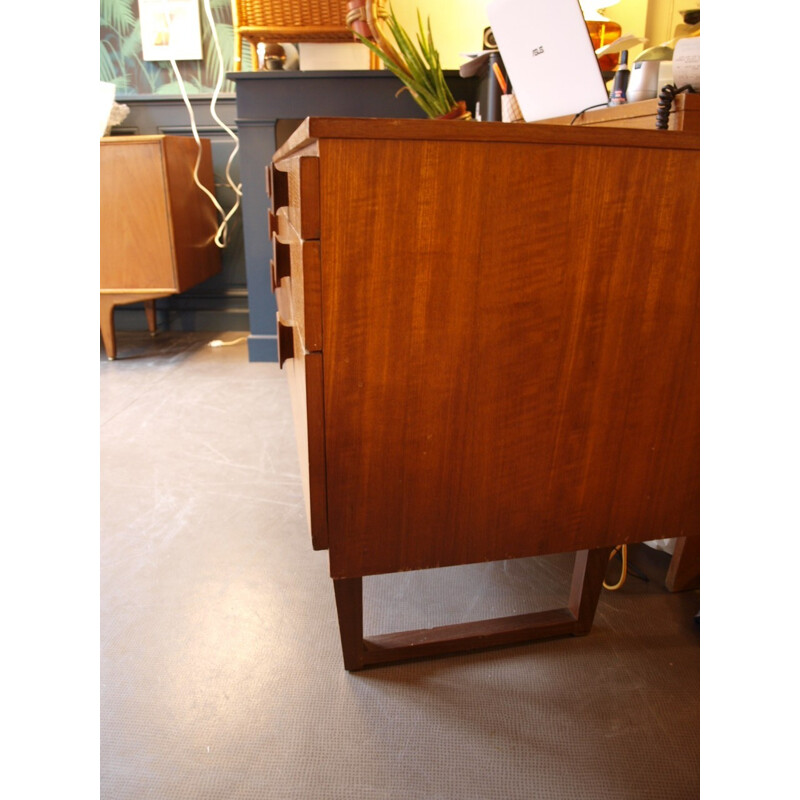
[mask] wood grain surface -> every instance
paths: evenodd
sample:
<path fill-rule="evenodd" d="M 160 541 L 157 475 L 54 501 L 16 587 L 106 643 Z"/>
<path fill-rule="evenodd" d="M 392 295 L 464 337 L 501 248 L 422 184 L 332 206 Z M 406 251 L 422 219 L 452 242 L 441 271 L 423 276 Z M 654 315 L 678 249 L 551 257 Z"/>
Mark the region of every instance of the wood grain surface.
<path fill-rule="evenodd" d="M 533 143 L 388 138 L 319 140 L 327 515 L 332 577 L 345 577 L 567 551 L 697 533 L 699 513 L 699 152 L 680 134 L 655 132 L 659 147 L 608 145 L 651 132 L 563 130 Z M 597 146 L 584 143 L 590 133 L 599 133 Z"/>

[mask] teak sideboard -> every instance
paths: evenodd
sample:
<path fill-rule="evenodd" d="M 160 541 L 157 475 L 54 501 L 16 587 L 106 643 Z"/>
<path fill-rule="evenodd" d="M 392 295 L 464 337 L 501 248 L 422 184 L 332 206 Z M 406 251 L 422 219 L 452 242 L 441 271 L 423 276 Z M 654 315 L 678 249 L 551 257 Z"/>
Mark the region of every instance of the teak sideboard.
<path fill-rule="evenodd" d="M 289 379 L 313 548 L 328 549 L 346 669 L 483 647 L 590 632 L 611 548 L 619 544 L 699 535 L 699 135 L 685 132 L 448 121 L 309 118 L 279 150 L 267 170 L 274 257 L 270 267 L 278 309 L 279 360 Z M 562 553 L 577 553 L 568 607 L 539 613 L 364 638 L 362 619 L 362 577 L 377 574 Z"/>
<path fill-rule="evenodd" d="M 194 173 L 208 192 L 214 193 L 210 140 L 201 138 L 199 146 L 192 137 L 159 135 L 104 137 L 100 142 L 100 304 L 102 340 L 108 359 L 116 358 L 114 310 L 117 305 L 144 302 L 150 333 L 156 330 L 155 300 L 188 290 L 221 271 L 220 251 L 214 242 L 218 224 L 216 208 L 195 181 Z M 198 164 L 198 146 L 202 155 Z"/>

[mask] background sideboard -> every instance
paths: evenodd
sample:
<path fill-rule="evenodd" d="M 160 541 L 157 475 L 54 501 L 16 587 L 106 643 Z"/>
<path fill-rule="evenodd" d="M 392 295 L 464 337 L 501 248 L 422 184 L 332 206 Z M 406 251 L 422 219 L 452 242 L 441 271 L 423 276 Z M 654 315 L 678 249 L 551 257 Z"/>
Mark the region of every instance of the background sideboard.
<path fill-rule="evenodd" d="M 218 274 L 185 292 L 156 300 L 156 320 L 158 329 L 197 331 L 244 331 L 249 329 L 249 320 L 241 218 L 238 210 L 230 220 L 227 244 L 221 252 L 222 269 Z M 180 97 L 151 95 L 147 96 L 119 96 L 116 101 L 127 106 L 130 112 L 122 124 L 112 128 L 110 136 L 154 135 L 193 136 L 188 110 Z M 226 211 L 233 207 L 236 198 L 225 177 L 226 165 L 236 144 L 211 115 L 211 95 L 191 95 L 190 100 L 199 136 L 210 141 L 216 199 Z M 120 330 L 148 330 L 143 304 L 137 303 L 118 307 L 115 312 L 115 329 Z M 216 115 L 235 132 L 236 99 L 232 94 L 217 100 Z M 240 167 L 238 156 L 231 164 L 231 177 L 238 184 Z"/>

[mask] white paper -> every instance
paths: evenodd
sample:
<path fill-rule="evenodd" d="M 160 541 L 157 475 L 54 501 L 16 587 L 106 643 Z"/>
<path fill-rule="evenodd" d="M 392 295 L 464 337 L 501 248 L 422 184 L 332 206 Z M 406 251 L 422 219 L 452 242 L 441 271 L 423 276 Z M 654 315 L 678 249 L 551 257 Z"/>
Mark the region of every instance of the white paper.
<path fill-rule="evenodd" d="M 673 79 L 678 88 L 690 84 L 695 91 L 700 91 L 700 37 L 690 37 L 679 40 L 675 45 L 672 62 Z"/>

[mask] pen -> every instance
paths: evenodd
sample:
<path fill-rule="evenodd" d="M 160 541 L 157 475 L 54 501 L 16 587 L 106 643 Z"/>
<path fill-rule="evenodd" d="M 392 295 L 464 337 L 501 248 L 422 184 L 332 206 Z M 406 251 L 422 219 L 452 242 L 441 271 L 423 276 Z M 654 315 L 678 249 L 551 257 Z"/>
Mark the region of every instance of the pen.
<path fill-rule="evenodd" d="M 493 62 L 492 67 L 496 78 L 501 88 L 502 94 L 507 94 L 507 84 L 500 67 L 497 62 Z"/>

